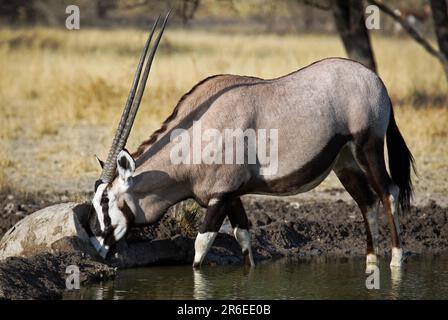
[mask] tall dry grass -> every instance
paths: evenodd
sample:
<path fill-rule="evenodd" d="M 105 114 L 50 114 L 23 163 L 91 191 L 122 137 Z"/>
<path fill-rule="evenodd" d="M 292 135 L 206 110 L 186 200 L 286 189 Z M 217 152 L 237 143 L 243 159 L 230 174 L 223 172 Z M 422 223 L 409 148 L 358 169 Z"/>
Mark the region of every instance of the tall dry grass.
<path fill-rule="evenodd" d="M 105 155 L 127 94 L 140 51 L 147 32 L 134 30 L 88 30 L 72 31 L 39 28 L 35 29 L 0 29 L 0 142 L 0 186 L 13 183 L 23 188 L 87 189 L 99 173 L 92 154 Z M 202 31 L 190 31 L 167 29 L 152 70 L 148 87 L 128 145 L 131 150 L 150 134 L 171 111 L 180 97 L 200 80 L 212 74 L 229 73 L 252 75 L 267 78 L 281 76 L 324 57 L 345 55 L 339 38 L 329 35 L 271 35 L 227 34 Z M 442 69 L 437 62 L 411 40 L 374 36 L 373 43 L 380 73 L 396 105 L 403 107 L 397 109 L 397 121 L 416 156 L 422 173 L 433 179 L 436 192 L 446 192 L 446 185 L 439 181 L 440 171 L 447 171 L 447 86 Z"/>

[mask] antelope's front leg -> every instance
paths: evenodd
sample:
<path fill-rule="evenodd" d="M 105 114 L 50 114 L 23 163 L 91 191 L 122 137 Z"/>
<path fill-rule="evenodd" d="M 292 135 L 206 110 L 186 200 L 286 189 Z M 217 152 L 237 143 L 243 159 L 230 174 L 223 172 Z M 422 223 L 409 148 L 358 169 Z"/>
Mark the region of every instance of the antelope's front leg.
<path fill-rule="evenodd" d="M 199 268 L 207 253 L 211 247 L 216 237 L 225 217 L 225 204 L 222 200 L 212 199 L 209 203 L 204 219 L 200 227 L 199 226 L 199 231 L 195 241 L 195 254 L 193 264 L 193 268 Z"/>

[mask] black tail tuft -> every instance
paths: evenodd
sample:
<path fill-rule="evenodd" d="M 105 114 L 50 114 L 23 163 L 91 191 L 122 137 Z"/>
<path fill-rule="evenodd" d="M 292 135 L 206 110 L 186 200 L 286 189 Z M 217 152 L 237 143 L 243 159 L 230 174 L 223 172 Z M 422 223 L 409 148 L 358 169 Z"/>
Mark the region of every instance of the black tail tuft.
<path fill-rule="evenodd" d="M 389 167 L 392 180 L 399 188 L 399 204 L 402 211 L 407 211 L 410 207 L 410 203 L 413 196 L 413 187 L 411 179 L 411 166 L 414 172 L 416 172 L 414 163 L 414 159 L 403 138 L 396 124 L 392 106 L 391 109 L 391 113 L 386 137 L 389 160 Z"/>

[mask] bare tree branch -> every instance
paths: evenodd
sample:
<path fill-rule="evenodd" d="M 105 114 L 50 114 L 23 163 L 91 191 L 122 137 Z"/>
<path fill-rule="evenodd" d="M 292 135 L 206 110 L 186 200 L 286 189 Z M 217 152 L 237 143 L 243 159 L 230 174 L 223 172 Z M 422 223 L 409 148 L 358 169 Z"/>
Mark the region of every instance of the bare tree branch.
<path fill-rule="evenodd" d="M 188 21 L 193 19 L 196 12 L 197 12 L 200 2 L 200 0 L 182 0 L 182 6 L 181 13 L 183 24 L 185 25 Z"/>
<path fill-rule="evenodd" d="M 383 3 L 376 0 L 368 0 L 368 2 L 378 7 L 385 13 L 391 17 L 403 27 L 408 33 L 412 37 L 428 52 L 432 55 L 436 57 L 443 64 L 445 68 L 448 66 L 448 61 L 442 53 L 438 50 L 427 40 L 420 34 L 416 28 L 415 28 L 404 18 L 402 16 L 398 10 L 393 10 Z"/>
<path fill-rule="evenodd" d="M 311 0 L 299 0 L 299 2 L 301 2 L 305 4 L 306 5 L 311 6 L 318 9 L 323 10 L 329 10 L 331 9 L 331 5 L 326 0 L 326 4 L 319 3 L 315 1 Z"/>

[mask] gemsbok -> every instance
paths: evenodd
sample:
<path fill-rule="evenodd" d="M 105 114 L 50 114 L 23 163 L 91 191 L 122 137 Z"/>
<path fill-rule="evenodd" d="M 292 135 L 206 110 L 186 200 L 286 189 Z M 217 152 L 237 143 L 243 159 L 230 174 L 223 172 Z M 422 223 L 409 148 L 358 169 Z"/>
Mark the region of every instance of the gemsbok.
<path fill-rule="evenodd" d="M 104 258 L 113 244 L 122 238 L 130 227 L 156 223 L 173 204 L 191 198 L 207 209 L 195 242 L 194 267 L 199 267 L 211 246 L 226 216 L 230 221 L 236 238 L 241 246 L 245 264 L 254 265 L 248 221 L 240 196 L 247 194 L 288 195 L 309 191 L 321 183 L 332 170 L 360 208 L 365 222 L 367 243 L 367 264 L 376 264 L 378 251 L 378 218 L 379 204 L 383 205 L 390 227 L 392 246 L 391 267 L 400 267 L 403 259 L 398 212 L 409 209 L 412 193 L 411 170 L 413 158 L 396 124 L 390 98 L 382 81 L 374 72 L 357 62 L 341 58 L 330 58 L 319 61 L 282 77 L 267 80 L 255 77 L 232 75 L 215 75 L 202 80 L 180 99 L 173 112 L 154 133 L 131 155 L 125 148 L 144 90 L 153 59 L 168 19 L 168 13 L 158 34 L 155 44 L 148 55 L 148 49 L 159 19 L 155 23 L 143 50 L 125 107 L 105 163 L 98 161 L 102 167 L 100 179 L 95 183 L 94 208 L 89 217 L 91 242 Z M 231 129 L 243 134 L 233 136 L 235 140 L 242 139 L 245 153 L 255 152 L 255 161 L 230 163 L 222 161 L 191 163 L 172 163 L 172 150 L 178 148 L 178 131 L 193 135 L 194 125 L 200 121 L 202 134 L 207 130 L 222 132 Z M 246 141 L 248 131 L 277 130 L 278 145 L 274 149 L 269 141 L 272 137 L 265 139 L 266 151 L 276 152 L 276 170 L 267 174 L 263 173 L 264 165 L 261 161 L 261 151 Z M 385 138 L 387 142 L 390 176 L 386 168 L 384 153 Z M 216 152 L 222 145 L 220 140 L 215 142 Z M 188 150 L 194 158 L 193 146 L 188 145 Z"/>

